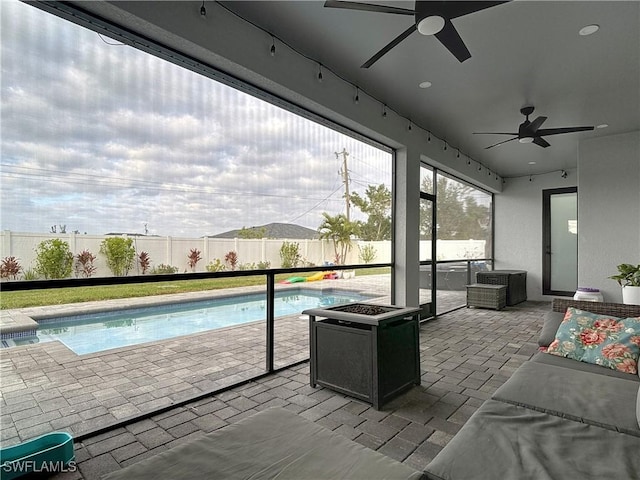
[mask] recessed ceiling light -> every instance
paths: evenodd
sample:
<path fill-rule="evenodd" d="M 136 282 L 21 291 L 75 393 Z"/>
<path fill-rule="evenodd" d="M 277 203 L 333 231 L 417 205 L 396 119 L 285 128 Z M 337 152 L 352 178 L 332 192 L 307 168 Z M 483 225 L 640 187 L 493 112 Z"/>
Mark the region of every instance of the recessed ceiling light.
<path fill-rule="evenodd" d="M 605 123 L 602 124 L 598 125 L 597 124 L 596 128 L 599 129 L 607 128 L 609 125 Z"/>
<path fill-rule="evenodd" d="M 420 89 L 421 88 L 424 89 L 428 88 L 432 86 L 432 83 L 428 81 L 424 81 L 419 84 Z"/>
<path fill-rule="evenodd" d="M 593 25 L 588 25 L 584 27 L 579 30 L 579 35 L 583 36 L 587 36 L 592 34 L 598 31 L 599 29 L 599 25 L 595 24 L 591 24 Z"/>
<path fill-rule="evenodd" d="M 535 161 L 531 161 L 527 163 L 530 165 L 534 165 L 537 163 Z"/>

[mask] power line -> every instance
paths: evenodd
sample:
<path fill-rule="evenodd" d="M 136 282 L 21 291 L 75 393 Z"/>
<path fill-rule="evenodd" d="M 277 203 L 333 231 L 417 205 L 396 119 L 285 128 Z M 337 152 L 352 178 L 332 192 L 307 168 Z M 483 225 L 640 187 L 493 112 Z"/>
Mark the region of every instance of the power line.
<path fill-rule="evenodd" d="M 224 190 L 211 187 L 198 187 L 186 184 L 175 184 L 112 176 L 106 176 L 95 174 L 83 174 L 71 172 L 62 172 L 51 169 L 0 164 L 3 168 L 1 176 L 9 178 L 29 178 L 49 183 L 56 183 L 62 181 L 75 185 L 81 185 L 96 188 L 96 182 L 89 180 L 94 179 L 98 181 L 101 186 L 116 189 L 125 189 L 140 188 L 146 191 L 164 191 L 213 195 L 222 195 L 245 196 L 250 195 L 258 197 L 281 198 L 292 198 L 291 194 L 282 194 L 258 193 L 251 191 L 233 190 Z M 5 172 L 6 167 L 28 170 L 26 172 Z M 295 198 L 301 200 L 318 200 L 318 197 L 295 196 Z M 319 200 L 325 201 L 326 197 Z"/>
<path fill-rule="evenodd" d="M 326 197 L 322 200 L 320 201 L 312 207 L 296 217 L 290 220 L 289 219 L 289 223 L 292 223 L 305 215 L 310 212 L 314 210 L 321 204 L 324 202 L 329 200 L 331 196 L 337 192 L 342 186 L 340 185 L 332 192 Z"/>

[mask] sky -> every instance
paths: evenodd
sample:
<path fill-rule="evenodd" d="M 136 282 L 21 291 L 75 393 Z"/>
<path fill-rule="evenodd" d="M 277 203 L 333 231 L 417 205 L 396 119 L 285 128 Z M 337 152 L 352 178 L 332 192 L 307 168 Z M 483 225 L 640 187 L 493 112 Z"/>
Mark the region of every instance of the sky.
<path fill-rule="evenodd" d="M 317 230 L 324 211 L 332 215 L 345 212 L 344 187 L 341 174 L 342 158 L 335 155 L 346 148 L 351 190 L 363 195 L 367 185 L 385 184 L 391 189 L 392 155 L 234 89 L 14 0 L 0 0 L 1 41 L 0 180 L 0 229 L 18 232 L 49 232 L 52 225 L 66 225 L 66 230 L 99 235 L 111 232 L 142 233 L 165 236 L 196 237 L 275 222 L 293 223 Z M 352 207 L 352 216 L 358 220 L 358 211 Z"/>

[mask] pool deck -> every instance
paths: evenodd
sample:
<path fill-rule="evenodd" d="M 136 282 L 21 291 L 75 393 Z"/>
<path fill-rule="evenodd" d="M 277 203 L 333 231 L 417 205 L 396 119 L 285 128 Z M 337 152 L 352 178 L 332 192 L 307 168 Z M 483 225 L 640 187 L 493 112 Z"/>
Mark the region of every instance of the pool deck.
<path fill-rule="evenodd" d="M 265 322 L 261 321 L 148 343 L 119 348 L 79 356 L 59 341 L 39 343 L 0 349 L 0 421 L 0 441 L 3 446 L 13 444 L 53 430 L 64 430 L 76 436 L 237 383 L 266 371 L 266 335 Z M 264 286 L 257 286 L 149 297 L 101 301 L 3 311 L 3 318 L 15 321 L 12 331 L 33 330 L 37 319 L 171 303 L 194 301 L 260 292 L 264 294 Z M 308 358 L 308 323 L 305 316 L 277 317 L 275 324 L 275 368 L 279 368 Z M 365 277 L 288 285 L 278 284 L 277 290 L 320 289 L 353 290 L 379 296 L 373 302 L 388 302 L 388 279 Z"/>
<path fill-rule="evenodd" d="M 265 336 L 263 323 L 234 327 L 143 345 L 78 356 L 57 341 L 0 350 L 2 390 L 1 407 L 2 445 L 7 446 L 50 431 L 60 430 L 85 437 L 76 447 L 79 470 L 57 476 L 66 479 L 91 479 L 238 420 L 259 410 L 279 404 L 368 447 L 420 469 L 446 444 L 481 403 L 522 363 L 534 354 L 543 312 L 550 307 L 547 303 L 526 302 L 501 311 L 462 309 L 421 325 L 420 339 L 422 384 L 376 411 L 367 404 L 323 388 L 310 388 L 309 367 L 306 362 L 220 393 L 172 408 L 175 403 L 265 372 Z M 304 317 L 290 317 L 276 320 L 276 368 L 308 357 L 308 323 Z M 344 285 L 332 280 L 329 287 L 359 289 L 378 290 L 384 304 L 384 286 L 377 287 L 364 278 L 346 280 Z M 163 406 L 167 411 L 94 435 L 90 433 Z"/>

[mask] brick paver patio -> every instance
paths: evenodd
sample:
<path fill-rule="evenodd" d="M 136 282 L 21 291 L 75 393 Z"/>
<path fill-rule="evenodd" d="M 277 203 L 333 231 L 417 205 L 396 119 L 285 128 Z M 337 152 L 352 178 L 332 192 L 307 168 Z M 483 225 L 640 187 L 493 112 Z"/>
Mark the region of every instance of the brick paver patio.
<path fill-rule="evenodd" d="M 2 355 L 2 432 L 3 446 L 53 430 L 64 430 L 86 438 L 75 445 L 79 470 L 62 474 L 56 478 L 92 479 L 271 406 L 283 406 L 366 446 L 420 469 L 448 442 L 481 403 L 523 362 L 534 355 L 543 312 L 550 307 L 547 303 L 526 302 L 502 311 L 463 309 L 423 324 L 420 333 L 422 384 L 376 411 L 366 404 L 326 389 L 309 387 L 308 362 L 234 388 L 94 436 L 87 433 L 158 407 L 169 407 L 173 402 L 219 388 L 264 372 L 264 327 L 263 323 L 182 337 L 149 345 L 126 348 L 78 357 L 57 342 L 18 348 L 20 354 Z M 298 317 L 276 320 L 276 366 L 308 358 L 307 321 Z"/>

